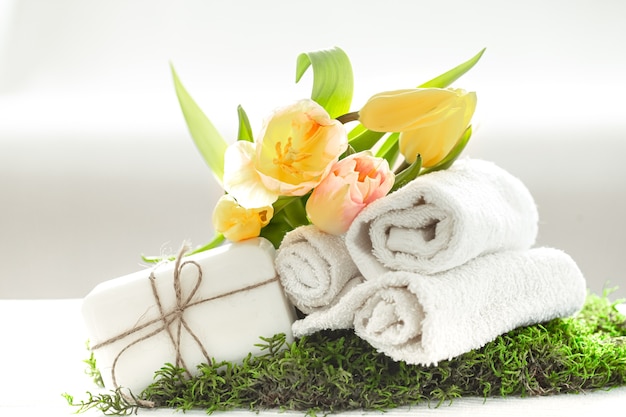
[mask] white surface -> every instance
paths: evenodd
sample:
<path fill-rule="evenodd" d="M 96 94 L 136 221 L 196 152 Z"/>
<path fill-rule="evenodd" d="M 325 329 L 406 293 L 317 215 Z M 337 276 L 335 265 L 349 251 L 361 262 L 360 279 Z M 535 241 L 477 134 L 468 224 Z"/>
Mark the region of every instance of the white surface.
<path fill-rule="evenodd" d="M 79 400 L 87 397 L 83 394 L 88 390 L 95 392 L 96 388 L 84 373 L 87 366 L 81 362 L 87 357 L 85 346 L 86 337 L 80 314 L 81 300 L 75 299 L 60 300 L 0 300 L 0 326 L 3 335 L 12 335 L 13 343 L 7 343 L 5 338 L 0 346 L 0 359 L 3 364 L 3 376 L 0 380 L 0 415 L 13 417 L 42 416 L 51 417 L 75 415 L 75 409 L 68 406 L 61 394 L 67 392 Z M 415 407 L 411 410 L 391 410 L 384 414 L 392 416 L 416 415 L 457 416 L 563 416 L 616 415 L 626 405 L 626 386 L 613 390 L 574 395 L 507 399 L 491 398 L 484 402 L 482 398 L 456 399 L 450 407 L 446 404 L 436 409 L 425 406 Z M 181 415 L 167 409 L 138 413 L 147 416 Z M 222 413 L 223 417 L 254 417 L 258 414 L 245 412 Z M 283 414 L 272 412 L 260 416 L 289 416 L 293 413 Z M 197 409 L 184 415 L 207 415 L 202 411 Z M 95 412 L 86 415 L 101 415 Z M 354 416 L 362 413 L 348 413 Z"/>
<path fill-rule="evenodd" d="M 185 238 L 198 245 L 212 239 L 210 215 L 220 191 L 190 140 L 175 97 L 168 66 L 171 59 L 187 88 L 224 135 L 231 141 L 236 130 L 236 104 L 244 105 L 257 132 L 261 118 L 274 108 L 309 94 L 310 76 L 294 86 L 295 59 L 299 53 L 339 45 L 351 56 L 356 78 L 355 109 L 373 92 L 418 84 L 466 59 L 484 47 L 488 49 L 478 66 L 454 85 L 478 92 L 476 131 L 466 154 L 492 160 L 524 181 L 538 202 L 540 219 L 539 244 L 566 250 L 579 264 L 594 292 L 600 292 L 607 281 L 622 288 L 617 295 L 626 296 L 625 264 L 626 200 L 626 111 L 621 100 L 626 95 L 625 2 L 582 0 L 503 2 L 497 0 L 401 1 L 320 0 L 312 3 L 301 1 L 108 0 L 0 0 L 0 251 L 6 261 L 0 264 L 0 298 L 81 298 L 98 283 L 137 270 L 140 254 L 157 255 L 163 246 L 176 250 Z"/>

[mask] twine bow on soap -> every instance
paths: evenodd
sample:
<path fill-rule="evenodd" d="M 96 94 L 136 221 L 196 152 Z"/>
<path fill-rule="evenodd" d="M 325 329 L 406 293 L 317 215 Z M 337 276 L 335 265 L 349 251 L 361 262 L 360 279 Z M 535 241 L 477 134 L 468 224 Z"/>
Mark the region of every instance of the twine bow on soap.
<path fill-rule="evenodd" d="M 119 388 L 116 377 L 116 369 L 118 361 L 124 353 L 133 346 L 165 331 L 175 350 L 175 366 L 184 369 L 187 375 L 192 377 L 181 354 L 181 340 L 183 327 L 199 348 L 208 364 L 212 362 L 207 351 L 198 337 L 193 331 L 185 319 L 184 313 L 187 308 L 238 293 L 251 290 L 278 280 L 276 276 L 270 279 L 208 298 L 192 301 L 199 289 L 203 278 L 203 272 L 201 266 L 193 260 L 181 261 L 189 247 L 183 246 L 176 257 L 173 274 L 173 284 L 176 301 L 175 307 L 168 311 L 164 310 L 156 285 L 156 279 L 153 268 L 150 274 L 149 279 L 154 299 L 159 311 L 159 317 L 155 318 L 106 340 L 90 347 L 94 350 L 112 344 L 159 322 L 163 323 L 154 330 L 131 342 L 118 352 L 111 367 L 111 377 L 114 389 Z M 195 285 L 188 295 L 184 297 L 181 284 L 181 276 L 183 268 L 188 265 L 196 267 L 197 275 Z M 174 330 L 171 329 L 174 324 Z"/>

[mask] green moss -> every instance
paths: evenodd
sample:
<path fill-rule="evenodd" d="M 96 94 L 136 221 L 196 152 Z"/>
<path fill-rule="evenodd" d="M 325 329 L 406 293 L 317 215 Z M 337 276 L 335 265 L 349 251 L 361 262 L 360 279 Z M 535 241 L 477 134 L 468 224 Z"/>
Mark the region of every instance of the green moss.
<path fill-rule="evenodd" d="M 265 355 L 248 357 L 239 365 L 224 362 L 199 366 L 199 375 L 188 380 L 182 370 L 166 364 L 155 376 L 155 382 L 137 397 L 125 396 L 122 390 L 96 396 L 89 393 L 89 399 L 76 404 L 70 395 L 68 401 L 82 410 L 96 408 L 109 413 L 130 413 L 143 406 L 170 407 L 185 410 L 195 408 L 206 409 L 208 413 L 219 410 L 242 409 L 259 410 L 273 408 L 303 411 L 313 415 L 316 411 L 330 412 L 354 409 L 377 410 L 422 403 L 438 405 L 462 396 L 528 396 L 578 392 L 626 385 L 626 318 L 619 314 L 608 298 L 590 295 L 580 314 L 573 318 L 558 319 L 545 323 L 517 329 L 499 337 L 482 348 L 430 367 L 408 365 L 402 362 L 394 362 L 349 331 L 321 332 L 286 345 L 282 334 L 263 341 Z"/>

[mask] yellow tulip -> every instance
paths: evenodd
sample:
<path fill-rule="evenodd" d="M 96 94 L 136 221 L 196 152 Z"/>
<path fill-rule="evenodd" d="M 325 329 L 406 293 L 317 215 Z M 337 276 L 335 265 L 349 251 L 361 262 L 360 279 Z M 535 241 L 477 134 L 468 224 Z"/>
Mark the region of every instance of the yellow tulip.
<path fill-rule="evenodd" d="M 333 164 L 347 148 L 347 134 L 342 124 L 329 116 L 325 109 L 312 100 L 299 100 L 292 105 L 276 110 L 265 124 L 256 145 L 255 167 L 264 185 L 270 192 L 286 196 L 301 196 L 307 193 L 325 177 Z"/>
<path fill-rule="evenodd" d="M 247 141 L 237 141 L 228 147 L 224 155 L 224 168 L 223 183 L 225 191 L 229 194 L 233 196 L 240 205 L 247 208 L 262 207 L 273 204 L 279 197 L 278 193 L 273 192 L 265 187 L 258 172 L 255 168 L 255 155 L 256 153 L 255 144 Z"/>
<path fill-rule="evenodd" d="M 224 195 L 218 200 L 213 213 L 213 224 L 216 231 L 223 234 L 228 240 L 235 242 L 259 236 L 261 229 L 269 223 L 273 215 L 274 211 L 271 205 L 266 207 L 249 209 L 242 207 L 231 195 Z"/>
<path fill-rule="evenodd" d="M 301 100 L 289 106 L 276 110 L 266 122 L 256 142 L 238 141 L 228 147 L 224 156 L 224 168 L 223 183 L 226 192 L 234 196 L 241 206 L 248 208 L 272 205 L 280 196 L 302 196 L 317 186 L 328 173 L 331 167 L 348 147 L 347 134 L 342 124 L 332 119 L 324 109 L 312 100 Z"/>
<path fill-rule="evenodd" d="M 399 145 L 401 153 L 409 163 L 414 162 L 418 154 L 422 156 L 422 166 L 427 167 L 435 165 L 447 155 L 458 141 L 468 126 L 474 113 L 476 105 L 476 93 L 457 89 L 418 88 L 412 89 L 390 91 L 372 96 L 359 112 L 359 120 L 368 129 L 381 132 L 400 132 Z"/>

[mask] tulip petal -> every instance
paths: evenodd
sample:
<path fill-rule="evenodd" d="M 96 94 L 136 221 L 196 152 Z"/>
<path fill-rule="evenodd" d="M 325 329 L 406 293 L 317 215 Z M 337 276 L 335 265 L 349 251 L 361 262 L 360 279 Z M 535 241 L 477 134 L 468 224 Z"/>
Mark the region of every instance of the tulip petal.
<path fill-rule="evenodd" d="M 265 123 L 256 143 L 255 167 L 265 187 L 278 195 L 289 196 L 301 196 L 306 194 L 326 176 L 332 165 L 347 148 L 347 136 L 343 125 L 329 117 L 328 113 L 319 105 L 311 100 L 303 100 L 277 110 Z"/>
<path fill-rule="evenodd" d="M 278 199 L 278 194 L 267 189 L 263 184 L 258 173 L 255 169 L 253 159 L 255 152 L 255 148 L 253 143 L 245 141 L 238 141 L 228 147 L 225 153 L 225 161 L 224 184 L 225 191 L 233 196 L 241 206 L 248 208 L 264 207 L 272 204 Z"/>
<path fill-rule="evenodd" d="M 388 132 L 401 132 L 415 129 L 416 127 L 434 123 L 441 119 L 441 113 L 446 112 L 457 99 L 457 93 L 451 90 L 430 88 L 432 89 L 409 89 L 390 91 L 377 94 L 371 97 L 359 112 L 361 123 L 370 130 Z"/>
<path fill-rule="evenodd" d="M 387 194 L 393 185 L 394 175 L 390 170 L 386 160 L 372 156 L 368 150 L 349 156 L 334 164 L 333 168 L 326 178 L 313 190 L 306 204 L 306 211 L 312 223 L 324 232 L 337 235 L 345 233 L 354 219 L 365 206 Z"/>
<path fill-rule="evenodd" d="M 434 171 L 443 170 L 449 168 L 460 155 L 465 148 L 471 137 L 472 133 L 472 128 L 470 125 L 463 134 L 461 138 L 445 158 L 438 163 L 436 165 L 422 171 L 421 175 L 429 173 Z"/>
<path fill-rule="evenodd" d="M 408 163 L 413 163 L 418 153 L 422 158 L 423 167 L 431 167 L 437 164 L 448 155 L 471 121 L 476 105 L 476 94 L 472 92 L 467 93 L 463 90 L 448 90 L 455 98 L 447 102 L 445 106 L 437 109 L 431 114 L 421 119 L 422 124 L 416 123 L 415 129 L 410 129 L 402 132 L 399 141 L 400 151 Z"/>
<path fill-rule="evenodd" d="M 437 124 L 434 124 L 410 131 L 402 132 L 399 140 L 400 150 L 408 162 L 413 164 L 418 154 L 422 156 L 422 163 L 424 167 L 429 167 L 436 164 L 447 155 L 456 143 L 462 134 L 465 128 L 464 122 L 464 108 L 457 108 L 449 112 L 446 119 Z"/>
<path fill-rule="evenodd" d="M 252 209 L 247 209 L 238 204 L 236 200 L 230 195 L 224 195 L 218 201 L 215 207 L 212 218 L 215 230 L 221 233 L 228 239 L 235 242 L 259 236 L 262 228 L 267 225 L 272 218 L 273 214 L 273 209 L 271 205 L 264 207 Z"/>
<path fill-rule="evenodd" d="M 358 212 L 366 205 L 362 203 L 355 203 L 350 197 L 350 184 L 345 183 L 341 178 L 330 175 L 325 182 L 326 187 L 321 186 L 316 188 L 308 199 L 306 206 L 306 211 L 309 218 L 313 224 L 326 233 L 338 235 L 345 232 Z"/>

